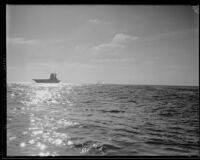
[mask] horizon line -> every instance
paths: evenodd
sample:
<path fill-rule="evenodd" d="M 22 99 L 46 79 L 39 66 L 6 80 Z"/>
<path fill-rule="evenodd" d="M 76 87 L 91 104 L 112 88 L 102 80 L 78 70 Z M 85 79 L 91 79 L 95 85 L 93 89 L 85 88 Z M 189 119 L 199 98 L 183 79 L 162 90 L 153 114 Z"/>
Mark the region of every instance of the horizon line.
<path fill-rule="evenodd" d="M 28 83 L 43 84 L 90 84 L 94 85 L 92 84 L 105 85 L 142 85 L 146 86 L 144 85 L 149 86 L 183 86 L 188 87 L 186 86 L 193 87 L 199 87 L 199 85 L 185 85 L 179 84 L 181 85 L 177 84 L 145 84 L 129 83 L 106 83 L 102 82 L 98 83 L 99 82 L 95 82 L 85 83 L 87 82 L 77 83 L 66 82 L 54 83 L 37 83 L 29 81 L 23 82 L 17 81 L 19 82 L 5 82 L 8 83 Z"/>

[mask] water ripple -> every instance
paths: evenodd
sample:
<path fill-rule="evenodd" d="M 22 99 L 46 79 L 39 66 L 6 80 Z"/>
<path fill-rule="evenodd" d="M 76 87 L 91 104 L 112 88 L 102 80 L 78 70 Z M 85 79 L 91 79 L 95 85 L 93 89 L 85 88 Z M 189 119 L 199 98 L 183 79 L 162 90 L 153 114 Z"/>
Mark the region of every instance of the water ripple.
<path fill-rule="evenodd" d="M 108 155 L 166 155 L 199 155 L 199 98 L 199 89 L 192 87 L 160 86 L 142 86 L 120 85 L 86 85 L 60 84 L 13 83 L 9 83 L 7 87 L 7 154 L 13 156 L 57 156 L 80 155 L 97 155 L 101 156 Z"/>

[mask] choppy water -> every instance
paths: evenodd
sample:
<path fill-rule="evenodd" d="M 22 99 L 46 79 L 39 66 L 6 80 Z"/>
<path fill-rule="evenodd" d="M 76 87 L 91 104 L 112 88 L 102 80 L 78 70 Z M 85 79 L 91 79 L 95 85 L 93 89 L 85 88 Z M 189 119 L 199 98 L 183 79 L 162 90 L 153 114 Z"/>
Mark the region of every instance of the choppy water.
<path fill-rule="evenodd" d="M 11 83 L 7 83 L 7 156 L 60 156 L 79 155 L 112 156 L 120 155 L 135 156 L 172 156 L 184 156 L 199 155 L 199 91 L 198 87 L 147 86 L 121 85 L 82 85 L 60 84 Z"/>

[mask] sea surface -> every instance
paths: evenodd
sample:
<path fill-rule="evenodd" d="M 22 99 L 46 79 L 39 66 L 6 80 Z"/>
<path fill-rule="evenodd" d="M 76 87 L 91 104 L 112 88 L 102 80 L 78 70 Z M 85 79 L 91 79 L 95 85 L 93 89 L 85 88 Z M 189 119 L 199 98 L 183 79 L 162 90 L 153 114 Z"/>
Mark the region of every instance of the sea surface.
<path fill-rule="evenodd" d="M 26 83 L 7 83 L 7 156 L 199 156 L 199 87 L 166 86 L 124 85 L 98 84 L 79 85 L 69 84 L 48 84 Z"/>

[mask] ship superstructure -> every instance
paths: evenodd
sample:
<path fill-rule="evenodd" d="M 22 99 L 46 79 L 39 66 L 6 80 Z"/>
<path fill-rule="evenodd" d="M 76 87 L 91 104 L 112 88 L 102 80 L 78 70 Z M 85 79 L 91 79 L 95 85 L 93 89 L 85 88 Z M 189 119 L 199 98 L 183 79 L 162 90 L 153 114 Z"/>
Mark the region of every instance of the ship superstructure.
<path fill-rule="evenodd" d="M 51 73 L 49 79 L 32 79 L 37 83 L 58 83 L 61 81 L 57 79 L 56 74 L 57 73 Z"/>

